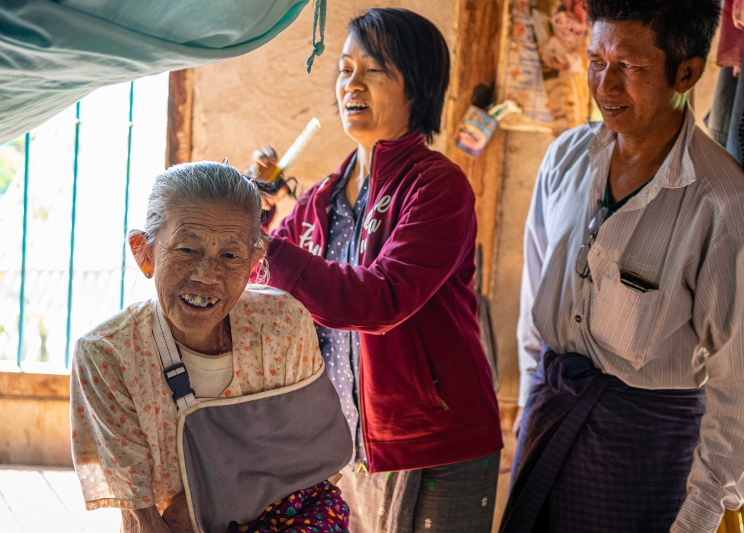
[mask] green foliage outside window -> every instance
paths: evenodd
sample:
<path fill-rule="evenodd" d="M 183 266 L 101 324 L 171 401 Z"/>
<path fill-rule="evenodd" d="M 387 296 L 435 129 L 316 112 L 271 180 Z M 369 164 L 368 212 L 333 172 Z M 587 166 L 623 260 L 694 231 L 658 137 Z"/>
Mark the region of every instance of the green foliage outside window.
<path fill-rule="evenodd" d="M 6 143 L 0 146 L 0 195 L 4 194 L 7 189 L 10 185 L 19 170 L 22 169 L 24 162 L 24 138 L 20 137 L 12 141 Z"/>

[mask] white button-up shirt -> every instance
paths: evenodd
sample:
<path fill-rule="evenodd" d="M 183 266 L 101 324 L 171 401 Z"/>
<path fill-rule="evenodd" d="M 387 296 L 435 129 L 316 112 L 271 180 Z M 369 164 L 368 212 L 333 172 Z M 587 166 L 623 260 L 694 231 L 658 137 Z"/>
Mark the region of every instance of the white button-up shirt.
<path fill-rule="evenodd" d="M 744 503 L 744 253 L 744 170 L 718 145 L 697 127 L 689 107 L 681 131 L 671 151 L 653 179 L 602 225 L 589 254 L 590 278 L 582 279 L 576 272 L 577 255 L 588 233 L 587 225 L 598 209 L 605 189 L 617 135 L 601 124 L 587 125 L 564 132 L 549 148 L 540 169 L 526 225 L 525 256 L 518 330 L 521 381 L 519 403 L 525 405 L 543 342 L 558 353 L 577 352 L 590 358 L 596 367 L 632 386 L 650 389 L 689 389 L 706 385 L 707 403 L 701 429 L 702 444 L 697 448 L 689 481 L 689 494 L 671 531 L 715 532 L 724 508 L 739 509 Z M 620 269 L 632 271 L 659 285 L 659 289 L 641 293 L 620 282 Z"/>

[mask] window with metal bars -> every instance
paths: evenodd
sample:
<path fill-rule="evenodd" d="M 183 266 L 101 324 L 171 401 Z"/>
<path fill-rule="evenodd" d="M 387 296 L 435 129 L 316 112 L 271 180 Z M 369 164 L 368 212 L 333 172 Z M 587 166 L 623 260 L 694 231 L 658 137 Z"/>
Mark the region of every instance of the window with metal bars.
<path fill-rule="evenodd" d="M 132 302 L 144 300 L 154 295 L 154 286 L 139 273 L 128 249 L 126 235 L 131 227 L 142 227 L 147 200 L 153 180 L 164 169 L 166 140 L 168 77 L 166 73 L 132 82 L 99 89 L 70 108 L 24 136 L 0 147 L 0 320 L 0 371 L 6 370 L 60 373 L 69 369 L 76 339 Z"/>

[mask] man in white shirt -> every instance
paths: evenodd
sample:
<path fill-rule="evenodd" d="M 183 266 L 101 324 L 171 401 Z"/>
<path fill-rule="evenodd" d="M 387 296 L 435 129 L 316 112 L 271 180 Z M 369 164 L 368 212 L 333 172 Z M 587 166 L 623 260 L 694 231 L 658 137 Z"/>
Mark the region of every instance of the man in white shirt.
<path fill-rule="evenodd" d="M 725 508 L 737 509 L 744 504 L 744 185 L 744 172 L 729 155 L 697 128 L 685 97 L 701 76 L 721 9 L 715 0 L 587 0 L 586 9 L 593 28 L 589 56 L 589 87 L 603 114 L 604 123 L 583 126 L 564 133 L 551 145 L 540 169 L 526 227 L 525 264 L 518 331 L 521 375 L 520 404 L 524 408 L 509 500 L 501 528 L 502 533 L 545 531 L 560 533 L 571 531 L 715 532 Z"/>

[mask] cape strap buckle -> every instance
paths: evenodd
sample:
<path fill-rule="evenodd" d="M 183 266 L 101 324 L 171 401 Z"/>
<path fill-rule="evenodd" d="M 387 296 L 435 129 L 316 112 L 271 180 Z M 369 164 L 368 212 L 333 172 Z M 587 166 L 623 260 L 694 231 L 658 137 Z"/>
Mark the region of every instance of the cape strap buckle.
<path fill-rule="evenodd" d="M 183 398 L 189 395 L 195 395 L 195 391 L 191 388 L 189 376 L 183 363 L 179 362 L 163 370 L 168 385 L 172 392 L 172 399 L 177 403 L 179 399 Z"/>

